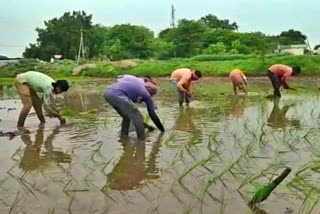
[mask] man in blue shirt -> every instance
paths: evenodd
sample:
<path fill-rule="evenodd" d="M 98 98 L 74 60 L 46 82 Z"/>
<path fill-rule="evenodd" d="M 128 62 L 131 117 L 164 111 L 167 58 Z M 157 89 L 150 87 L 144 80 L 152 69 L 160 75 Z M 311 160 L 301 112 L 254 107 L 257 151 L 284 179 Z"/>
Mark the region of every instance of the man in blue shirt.
<path fill-rule="evenodd" d="M 165 131 L 163 126 L 155 111 L 154 104 L 152 98 L 157 92 L 157 87 L 153 81 L 149 79 L 144 79 L 140 78 L 130 75 L 125 75 L 116 81 L 117 82 L 109 86 L 104 95 L 106 100 L 117 112 L 123 119 L 122 121 L 121 136 L 122 138 L 128 136 L 130 121 L 132 121 L 135 127 L 138 138 L 142 140 L 145 139 L 144 119 L 138 108 L 135 103 L 145 102 L 151 119 L 161 132 Z"/>

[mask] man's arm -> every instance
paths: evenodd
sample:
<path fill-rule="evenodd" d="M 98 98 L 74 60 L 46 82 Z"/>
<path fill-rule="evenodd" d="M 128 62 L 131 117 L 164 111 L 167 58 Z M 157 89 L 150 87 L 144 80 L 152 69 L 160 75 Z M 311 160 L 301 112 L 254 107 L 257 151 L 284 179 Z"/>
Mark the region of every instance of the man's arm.
<path fill-rule="evenodd" d="M 281 78 L 281 82 L 282 86 L 286 89 L 290 89 L 290 87 L 287 82 L 287 79 L 291 76 L 289 74 L 285 73 Z"/>
<path fill-rule="evenodd" d="M 50 92 L 48 89 L 47 91 L 43 93 L 43 98 L 44 108 L 46 112 L 48 112 L 49 115 L 55 117 L 59 119 L 61 123 L 65 123 L 65 119 L 60 115 L 58 110 L 56 109 L 54 104 L 53 103 L 54 98 L 53 97 L 51 90 L 50 88 Z"/>
<path fill-rule="evenodd" d="M 188 78 L 184 77 L 182 77 L 177 84 L 177 89 L 178 87 L 179 91 L 189 93 L 189 91 L 191 88 L 191 86 L 190 86 Z"/>
<path fill-rule="evenodd" d="M 154 109 L 153 101 L 151 97 L 152 96 L 149 96 L 145 97 L 145 104 L 146 102 L 148 112 L 150 117 L 153 122 L 158 128 L 160 131 L 164 132 L 165 130 L 163 126 Z"/>
<path fill-rule="evenodd" d="M 244 76 L 244 73 L 242 77 L 245 84 L 246 86 L 247 84 L 247 79 L 245 75 Z"/>

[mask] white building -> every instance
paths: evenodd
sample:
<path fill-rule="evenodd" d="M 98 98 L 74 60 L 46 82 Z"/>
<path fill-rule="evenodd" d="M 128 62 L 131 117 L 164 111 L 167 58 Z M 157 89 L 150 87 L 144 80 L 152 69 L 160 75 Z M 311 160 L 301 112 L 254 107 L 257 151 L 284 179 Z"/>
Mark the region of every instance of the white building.
<path fill-rule="evenodd" d="M 313 50 L 313 54 L 318 55 L 320 55 L 320 48 L 315 49 Z"/>
<path fill-rule="evenodd" d="M 288 53 L 294 55 L 304 55 L 305 51 L 308 50 L 308 46 L 305 44 L 299 44 L 297 45 L 278 45 L 277 52 L 284 53 Z"/>

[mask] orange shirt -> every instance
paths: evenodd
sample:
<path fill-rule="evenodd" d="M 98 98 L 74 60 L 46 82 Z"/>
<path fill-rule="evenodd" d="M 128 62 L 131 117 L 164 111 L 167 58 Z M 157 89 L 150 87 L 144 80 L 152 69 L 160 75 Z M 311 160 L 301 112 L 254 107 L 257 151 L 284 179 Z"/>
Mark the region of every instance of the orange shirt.
<path fill-rule="evenodd" d="M 192 90 L 191 89 L 192 77 L 192 70 L 187 68 L 182 68 L 174 71 L 171 75 L 171 80 L 176 80 L 178 82 L 177 85 L 177 86 L 180 91 L 184 91 L 180 89 L 183 88 L 188 91 Z"/>
<path fill-rule="evenodd" d="M 243 84 L 244 82 L 245 80 L 246 82 L 246 77 L 242 71 L 238 69 L 235 69 L 231 71 L 229 76 L 231 80 L 234 84 Z"/>
<path fill-rule="evenodd" d="M 277 64 L 273 65 L 269 68 L 269 72 L 270 71 L 276 75 L 281 78 L 281 81 L 286 81 L 291 75 L 292 77 L 292 68 L 286 65 L 280 64 Z"/>

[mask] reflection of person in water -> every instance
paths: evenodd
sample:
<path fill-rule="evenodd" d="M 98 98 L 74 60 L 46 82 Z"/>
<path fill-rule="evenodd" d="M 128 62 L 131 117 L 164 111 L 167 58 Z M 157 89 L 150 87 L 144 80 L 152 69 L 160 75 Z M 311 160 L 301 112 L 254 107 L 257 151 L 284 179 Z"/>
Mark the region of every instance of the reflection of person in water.
<path fill-rule="evenodd" d="M 233 118 L 239 118 L 243 117 L 246 107 L 247 101 L 246 97 L 238 97 L 232 96 L 232 97 L 229 102 L 228 115 L 229 116 Z"/>
<path fill-rule="evenodd" d="M 269 126 L 275 129 L 282 129 L 288 126 L 294 126 L 299 127 L 300 125 L 300 121 L 295 119 L 288 119 L 286 116 L 287 113 L 289 109 L 292 105 L 287 105 L 281 108 L 280 110 L 279 103 L 279 99 L 275 99 L 277 100 L 274 100 L 274 103 L 272 111 L 267 121 L 268 125 Z"/>
<path fill-rule="evenodd" d="M 159 171 L 156 165 L 156 161 L 159 150 L 160 150 L 162 133 L 158 138 L 152 145 L 151 152 L 150 154 L 146 159 L 145 154 L 145 143 L 141 142 L 138 143 L 122 142 L 124 151 L 119 161 L 115 166 L 110 174 L 108 174 L 108 185 L 111 189 L 116 190 L 130 190 L 142 185 L 142 180 L 155 179 L 159 178 L 158 171 Z"/>
<path fill-rule="evenodd" d="M 181 108 L 180 111 L 179 115 L 176 121 L 176 123 L 174 129 L 179 131 L 192 132 L 199 132 L 199 131 L 196 126 L 194 122 L 193 121 L 194 109 L 188 107 L 186 108 Z"/>
<path fill-rule="evenodd" d="M 23 156 L 21 160 L 20 167 L 25 170 L 34 170 L 46 165 L 52 161 L 59 163 L 71 163 L 71 157 L 63 152 L 54 150 L 52 143 L 55 136 L 59 131 L 59 127 L 57 127 L 53 130 L 52 134 L 47 137 L 46 141 L 44 141 L 44 127 L 40 125 L 35 136 L 35 141 L 32 143 L 30 134 L 22 134 L 21 139 L 26 145 Z M 43 148 L 43 143 L 44 145 L 45 151 L 41 152 Z"/>

